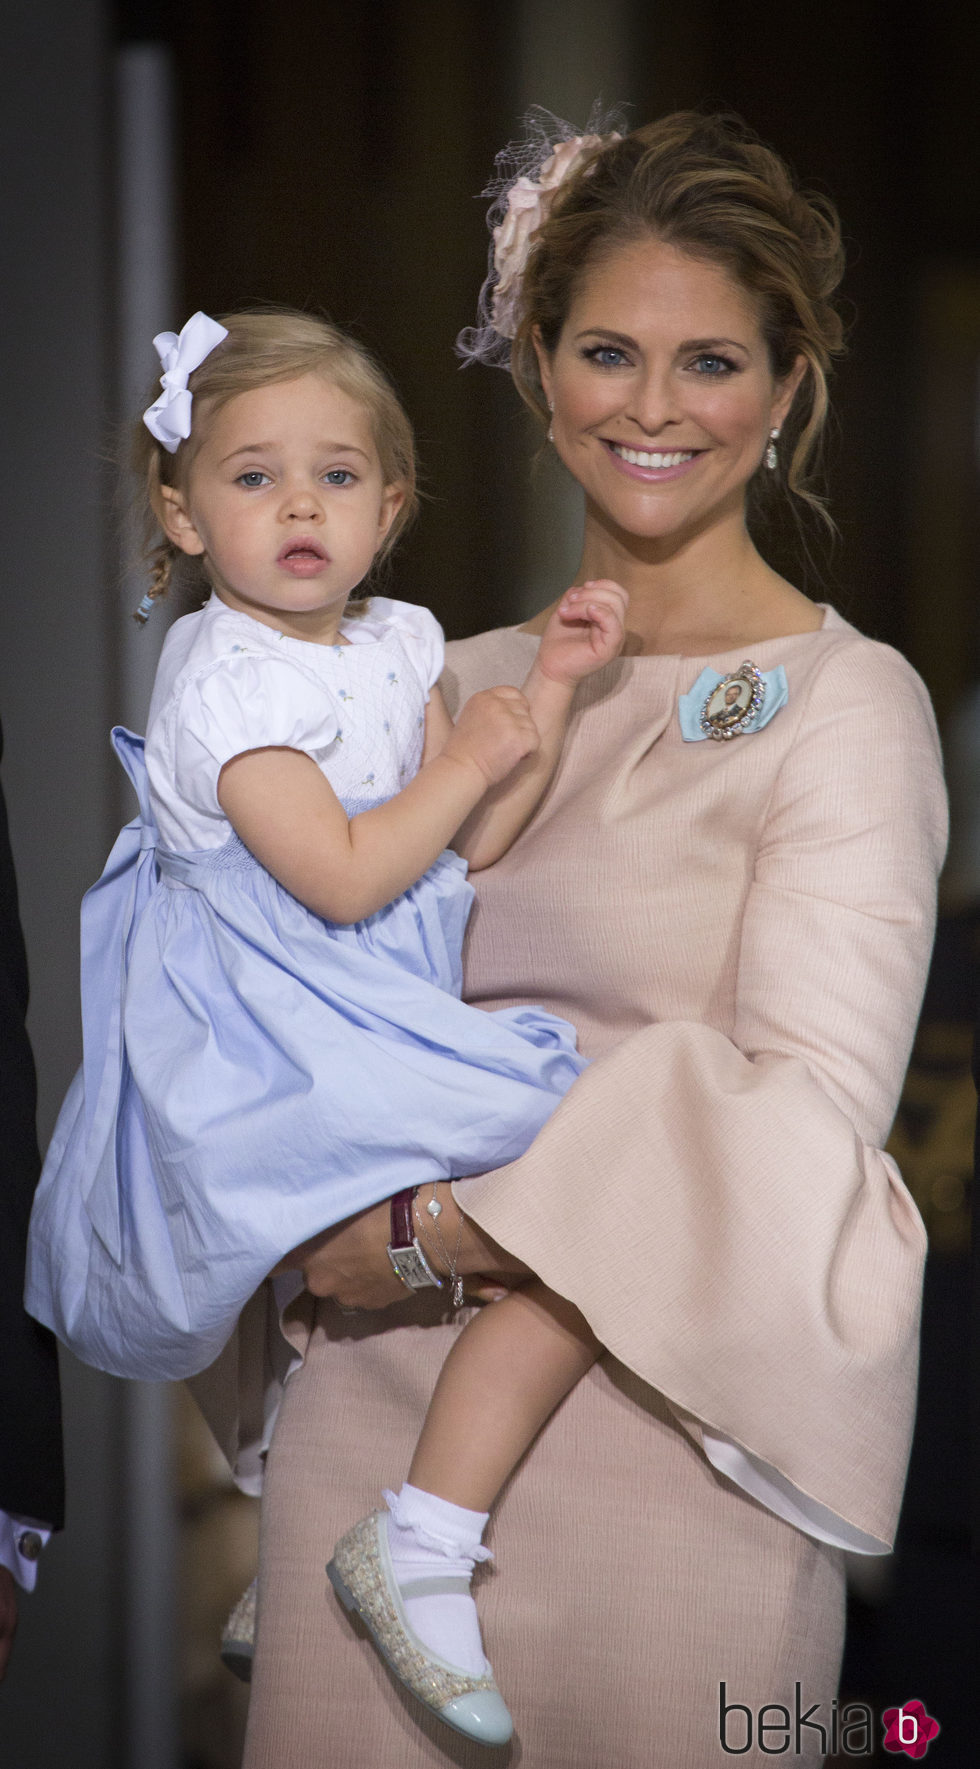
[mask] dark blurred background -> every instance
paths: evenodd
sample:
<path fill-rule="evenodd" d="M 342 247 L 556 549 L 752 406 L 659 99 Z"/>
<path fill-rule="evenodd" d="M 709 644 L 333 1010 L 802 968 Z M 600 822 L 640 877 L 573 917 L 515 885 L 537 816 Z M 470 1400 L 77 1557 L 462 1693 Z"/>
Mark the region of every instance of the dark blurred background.
<path fill-rule="evenodd" d="M 837 199 L 848 244 L 849 353 L 838 374 L 827 487 L 842 536 L 833 549 L 781 527 L 766 550 L 786 574 L 870 633 L 901 647 L 927 680 L 945 733 L 955 826 L 936 965 L 893 1147 L 931 1230 L 920 1423 L 898 1553 L 885 1565 L 855 1567 L 844 1694 L 881 1708 L 918 1697 L 945 1728 L 930 1752 L 938 1765 L 971 1764 L 966 1410 L 967 1208 L 975 1100 L 967 1069 L 980 949 L 980 541 L 976 484 L 980 427 L 980 181 L 977 8 L 940 0 L 910 16 L 885 0 L 743 5 L 736 1 L 496 0 L 496 4 L 223 0 L 111 5 L 107 0 L 6 0 L 0 72 L 4 571 L 0 618 L 0 710 L 6 734 L 4 773 L 35 990 L 32 1017 L 45 1139 L 77 1058 L 77 906 L 127 808 L 104 738 L 115 719 L 141 727 L 165 617 L 138 634 L 128 616 L 143 591 L 120 473 L 125 427 L 155 373 L 152 333 L 247 300 L 275 300 L 323 309 L 379 352 L 417 425 L 427 503 L 395 566 L 393 593 L 432 605 L 452 637 L 522 617 L 566 584 L 577 561 L 579 520 L 574 491 L 539 447 L 504 374 L 458 367 L 452 340 L 471 321 L 486 262 L 485 204 L 474 200 L 528 105 L 540 103 L 583 126 L 594 100 L 626 104 L 633 123 L 681 106 L 734 108 L 789 158 L 805 181 Z M 238 1769 L 243 1702 L 213 1653 L 222 1610 L 252 1574 L 254 1507 L 233 1493 L 185 1401 L 168 1390 L 113 1383 L 66 1360 L 70 1527 L 46 1553 L 0 1706 L 0 1766 L 19 1769 Z"/>

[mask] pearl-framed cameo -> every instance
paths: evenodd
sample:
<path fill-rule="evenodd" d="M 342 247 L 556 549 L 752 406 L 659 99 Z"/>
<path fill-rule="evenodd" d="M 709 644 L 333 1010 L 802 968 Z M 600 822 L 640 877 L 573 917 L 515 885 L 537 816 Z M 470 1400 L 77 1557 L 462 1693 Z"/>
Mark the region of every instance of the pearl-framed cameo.
<path fill-rule="evenodd" d="M 749 659 L 740 664 L 739 669 L 721 679 L 706 697 L 700 714 L 699 725 L 704 735 L 718 741 L 727 741 L 742 734 L 761 711 L 765 700 L 767 684 L 761 672 Z"/>

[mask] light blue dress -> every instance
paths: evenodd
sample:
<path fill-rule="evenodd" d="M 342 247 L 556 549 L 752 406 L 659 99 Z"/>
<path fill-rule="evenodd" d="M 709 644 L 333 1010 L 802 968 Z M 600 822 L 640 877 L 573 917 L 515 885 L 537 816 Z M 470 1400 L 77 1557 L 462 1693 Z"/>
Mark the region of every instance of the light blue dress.
<path fill-rule="evenodd" d="M 125 827 L 82 909 L 83 1061 L 59 1116 L 35 1203 L 29 1248 L 27 1306 L 85 1361 L 128 1378 L 180 1378 L 204 1369 L 227 1342 L 242 1306 L 277 1262 L 298 1243 L 411 1184 L 486 1171 L 520 1156 L 584 1065 L 569 1024 L 530 1006 L 486 1014 L 461 1003 L 461 945 L 472 894 L 461 859 L 446 851 L 416 884 L 372 917 L 349 927 L 327 923 L 307 910 L 258 864 L 224 820 L 215 794 L 221 765 L 240 751 L 271 744 L 302 748 L 321 767 L 351 816 L 397 791 L 420 764 L 426 695 L 442 664 L 441 632 L 427 611 L 376 597 L 367 617 L 344 624 L 350 643 L 329 648 L 287 638 L 216 602 L 174 624 L 161 657 L 146 741 L 118 729 L 112 739 L 139 798 L 140 815 Z"/>

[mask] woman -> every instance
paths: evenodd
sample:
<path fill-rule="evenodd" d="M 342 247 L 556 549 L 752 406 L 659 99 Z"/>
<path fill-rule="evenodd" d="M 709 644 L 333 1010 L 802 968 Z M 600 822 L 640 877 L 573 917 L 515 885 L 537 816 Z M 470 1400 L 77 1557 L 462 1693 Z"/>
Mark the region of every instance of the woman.
<path fill-rule="evenodd" d="M 509 348 L 513 377 L 586 497 L 582 577 L 613 577 L 630 591 L 628 653 L 591 680 L 549 796 L 515 849 L 481 879 L 468 948 L 468 998 L 487 1008 L 530 999 L 573 1020 L 591 1064 L 523 1160 L 490 1176 L 440 1188 L 446 1244 L 454 1245 L 461 1206 L 459 1267 L 485 1296 L 532 1270 L 580 1309 L 608 1353 L 553 1416 L 497 1506 L 490 1537 L 499 1570 L 479 1592 L 488 1651 L 515 1717 L 517 1739 L 499 1759 L 540 1769 L 700 1769 L 729 1752 L 760 1763 L 777 1749 L 816 1763 L 831 1746 L 843 1616 L 842 1548 L 882 1553 L 893 1535 L 911 1427 L 923 1228 L 891 1162 L 879 1152 L 898 1099 L 927 968 L 944 821 L 937 741 L 924 689 L 902 659 L 805 597 L 766 565 L 746 529 L 746 505 L 774 488 L 799 498 L 824 417 L 826 374 L 841 333 L 830 299 L 840 273 L 839 233 L 830 208 L 797 192 L 781 162 L 732 121 L 679 114 L 625 137 L 571 138 L 505 192 L 486 302 L 492 358 Z M 419 1714 L 325 1590 L 322 1567 L 337 1533 L 375 1501 L 377 1470 L 401 1468 L 456 1326 L 423 1294 L 407 1299 L 388 1263 L 389 1217 L 384 1205 L 296 1255 L 318 1304 L 292 1323 L 306 1360 L 288 1385 L 268 1464 L 260 1579 L 261 1615 L 246 1769 L 286 1769 L 323 1760 L 344 1769 L 490 1760 Z M 450 647 L 450 691 L 522 680 L 546 617 Z M 329 1438 L 311 1423 L 334 1414 Z"/>

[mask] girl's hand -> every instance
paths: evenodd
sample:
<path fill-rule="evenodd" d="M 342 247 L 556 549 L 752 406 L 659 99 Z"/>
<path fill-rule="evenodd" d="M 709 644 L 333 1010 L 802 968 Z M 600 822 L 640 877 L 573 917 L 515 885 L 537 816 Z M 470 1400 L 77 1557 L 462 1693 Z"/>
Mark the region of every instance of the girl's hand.
<path fill-rule="evenodd" d="M 476 693 L 465 703 L 442 751 L 442 755 L 480 772 L 488 789 L 504 780 L 520 762 L 537 751 L 540 739 L 525 696 L 518 688 L 504 685 Z"/>
<path fill-rule="evenodd" d="M 307 1289 L 316 1296 L 333 1298 L 343 1307 L 375 1310 L 405 1300 L 411 1293 L 392 1270 L 387 1251 L 390 1233 L 390 1206 L 386 1200 L 299 1246 L 276 1269 L 300 1269 Z M 530 1275 L 526 1267 L 482 1234 L 475 1224 L 464 1217 L 456 1269 L 465 1276 L 467 1300 L 495 1300 Z M 444 1207 L 440 1223 L 445 1244 L 455 1251 L 461 1214 L 447 1182 L 439 1182 L 435 1193 Z M 432 1234 L 423 1243 L 427 1258 L 440 1275 L 445 1275 L 445 1261 L 437 1258 Z M 426 1202 L 431 1195 L 431 1188 L 426 1188 Z"/>
<path fill-rule="evenodd" d="M 552 680 L 571 687 L 616 657 L 624 644 L 628 594 L 622 587 L 611 580 L 594 580 L 568 590 L 551 614 L 541 640 L 537 661 L 539 671 Z"/>

